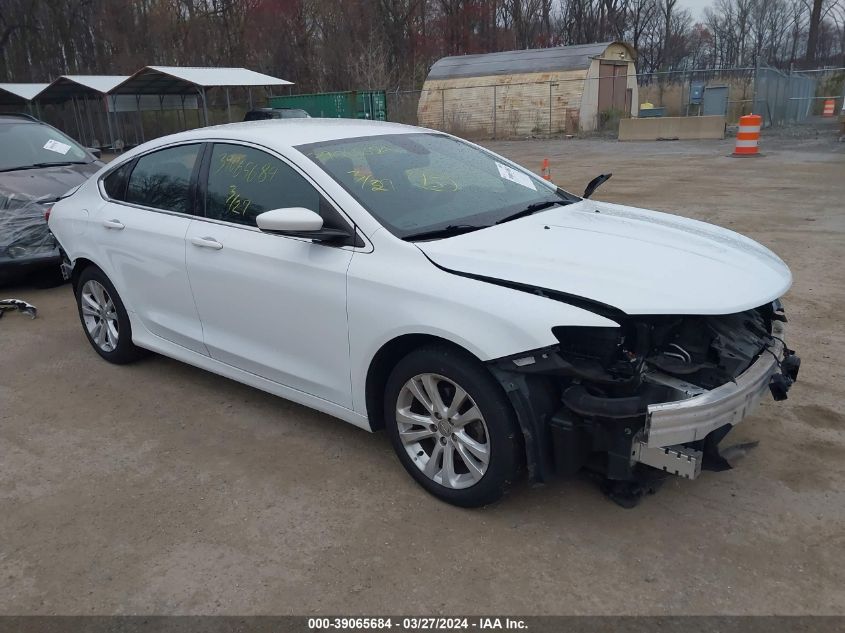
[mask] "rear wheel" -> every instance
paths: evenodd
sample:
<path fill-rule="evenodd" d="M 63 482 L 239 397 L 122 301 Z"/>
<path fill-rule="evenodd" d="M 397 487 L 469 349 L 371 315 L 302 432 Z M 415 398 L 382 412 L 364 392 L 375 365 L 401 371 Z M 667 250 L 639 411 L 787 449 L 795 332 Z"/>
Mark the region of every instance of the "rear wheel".
<path fill-rule="evenodd" d="M 459 506 L 472 507 L 488 504 L 499 499 L 516 476 L 521 462 L 521 446 L 513 411 L 501 388 L 482 364 L 467 354 L 447 347 L 431 347 L 414 351 L 397 364 L 388 381 L 385 396 L 388 431 L 397 454 L 404 467 L 419 484 L 440 499 Z"/>
<path fill-rule="evenodd" d="M 128 316 L 117 292 L 104 273 L 97 268 L 91 266 L 82 271 L 75 287 L 79 316 L 88 340 L 97 353 L 107 361 L 118 364 L 124 364 L 132 362 L 144 355 L 144 350 L 132 344 L 131 329 Z"/>

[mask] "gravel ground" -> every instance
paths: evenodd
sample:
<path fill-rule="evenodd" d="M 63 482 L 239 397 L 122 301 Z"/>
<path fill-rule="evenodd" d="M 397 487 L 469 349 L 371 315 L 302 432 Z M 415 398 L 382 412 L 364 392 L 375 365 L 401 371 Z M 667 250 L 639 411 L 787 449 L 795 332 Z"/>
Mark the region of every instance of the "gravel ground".
<path fill-rule="evenodd" d="M 610 170 L 615 176 L 595 194 L 600 199 L 677 212 L 739 230 L 774 249 L 791 265 L 796 281 L 786 300 L 791 326 L 788 338 L 804 359 L 801 378 L 785 404 L 768 401 L 730 436 L 733 441 L 760 440 L 760 446 L 728 473 L 706 473 L 694 482 L 673 480 L 634 510 L 623 510 L 605 499 L 590 481 L 578 478 L 542 486 L 519 485 L 503 502 L 483 510 L 458 510 L 428 497 L 401 469 L 384 434 L 371 434 L 275 397 L 159 356 L 125 367 L 109 366 L 90 349 L 78 322 L 70 288 L 5 287 L 0 295 L 26 299 L 40 308 L 37 321 L 9 313 L 0 323 L 0 614 L 283 614 L 352 613 L 479 614 L 845 614 L 845 335 L 841 324 L 845 310 L 845 147 L 830 134 L 811 138 L 763 137 L 763 159 L 729 159 L 732 142 L 621 143 L 597 140 L 495 142 L 488 145 L 537 171 L 548 156 L 556 183 L 578 192 L 593 175 Z"/>

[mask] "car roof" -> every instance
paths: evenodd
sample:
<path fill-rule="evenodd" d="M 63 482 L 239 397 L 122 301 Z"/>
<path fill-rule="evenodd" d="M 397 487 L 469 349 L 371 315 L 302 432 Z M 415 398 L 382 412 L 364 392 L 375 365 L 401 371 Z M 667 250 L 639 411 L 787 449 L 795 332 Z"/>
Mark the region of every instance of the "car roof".
<path fill-rule="evenodd" d="M 305 144 L 351 138 L 392 134 L 426 133 L 432 130 L 396 123 L 351 119 L 329 118 L 299 118 L 297 119 L 276 119 L 242 122 L 196 129 L 159 138 L 141 147 L 145 149 L 180 141 L 209 139 L 220 140 L 240 140 L 281 149 Z"/>

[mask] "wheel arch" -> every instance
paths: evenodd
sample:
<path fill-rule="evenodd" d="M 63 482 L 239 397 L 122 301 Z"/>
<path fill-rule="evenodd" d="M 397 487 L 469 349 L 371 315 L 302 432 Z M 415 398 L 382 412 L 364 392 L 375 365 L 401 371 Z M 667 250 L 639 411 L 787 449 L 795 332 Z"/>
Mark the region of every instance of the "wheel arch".
<path fill-rule="evenodd" d="M 74 260 L 74 264 L 72 269 L 70 278 L 73 289 L 76 290 L 79 278 L 84 270 L 89 267 L 92 266 L 102 270 L 95 262 L 85 257 L 79 257 Z"/>
<path fill-rule="evenodd" d="M 475 359 L 483 364 L 476 354 L 455 342 L 433 334 L 415 333 L 398 335 L 384 344 L 373 357 L 368 367 L 365 384 L 365 407 L 372 431 L 381 430 L 385 427 L 383 399 L 384 391 L 390 373 L 394 366 L 404 357 L 415 350 L 428 345 L 439 345 L 452 348 Z"/>
<path fill-rule="evenodd" d="M 372 358 L 366 375 L 365 388 L 366 410 L 372 432 L 385 428 L 384 391 L 392 368 L 405 356 L 415 350 L 428 345 L 439 345 L 451 348 L 474 359 L 485 367 L 506 398 L 513 412 L 521 442 L 522 455 L 531 480 L 539 482 L 548 480 L 555 471 L 551 461 L 550 440 L 545 422 L 556 407 L 557 392 L 549 383 L 550 379 L 546 376 L 533 376 L 510 370 L 504 370 L 498 360 L 483 362 L 477 354 L 456 342 L 435 334 L 411 333 L 397 336 L 386 342 Z"/>

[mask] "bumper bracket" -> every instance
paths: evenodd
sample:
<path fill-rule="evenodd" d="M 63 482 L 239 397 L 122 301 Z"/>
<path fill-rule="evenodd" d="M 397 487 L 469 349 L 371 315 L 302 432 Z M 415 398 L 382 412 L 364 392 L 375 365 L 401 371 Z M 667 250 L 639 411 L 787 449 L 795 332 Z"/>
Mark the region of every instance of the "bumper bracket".
<path fill-rule="evenodd" d="M 703 452 L 682 446 L 650 447 L 642 442 L 635 442 L 632 447 L 632 461 L 641 463 L 683 478 L 694 479 L 700 474 L 703 460 Z"/>

